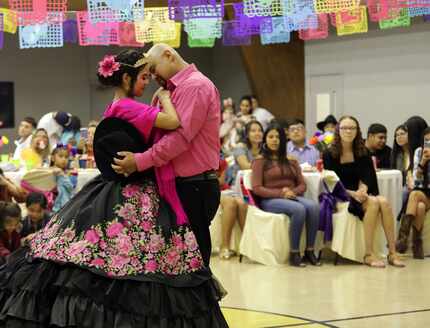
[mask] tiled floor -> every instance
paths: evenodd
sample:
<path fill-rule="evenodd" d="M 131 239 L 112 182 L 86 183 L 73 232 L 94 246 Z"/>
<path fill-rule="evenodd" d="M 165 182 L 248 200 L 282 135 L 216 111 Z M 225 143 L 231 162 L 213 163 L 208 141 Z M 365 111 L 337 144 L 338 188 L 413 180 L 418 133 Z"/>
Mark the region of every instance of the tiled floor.
<path fill-rule="evenodd" d="M 277 268 L 265 266 L 249 262 L 239 263 L 237 257 L 227 261 L 222 261 L 213 256 L 211 265 L 215 274 L 221 281 L 229 293 L 222 303 L 227 320 L 232 328 L 289 327 L 368 327 L 382 328 L 389 327 L 430 327 L 430 258 L 422 261 L 406 258 L 407 267 L 403 269 L 388 267 L 384 269 L 373 269 L 365 266 L 343 262 L 336 266 L 331 263 L 326 263 L 320 268 L 308 267 L 303 269 L 286 266 Z"/>

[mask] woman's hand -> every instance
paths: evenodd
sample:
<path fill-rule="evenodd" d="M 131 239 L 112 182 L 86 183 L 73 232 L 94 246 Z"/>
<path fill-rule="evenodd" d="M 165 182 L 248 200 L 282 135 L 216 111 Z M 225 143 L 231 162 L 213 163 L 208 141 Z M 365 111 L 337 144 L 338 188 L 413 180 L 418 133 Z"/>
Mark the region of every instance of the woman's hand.
<path fill-rule="evenodd" d="M 290 189 L 286 187 L 282 189 L 282 192 L 285 199 L 296 199 L 297 197 L 297 196 L 294 191 L 293 191 Z"/>
<path fill-rule="evenodd" d="M 116 154 L 123 157 L 122 159 L 114 158 L 114 164 L 111 165 L 114 170 L 117 174 L 121 174 L 127 177 L 133 173 L 137 171 L 137 165 L 135 159 L 134 154 L 130 152 L 119 152 Z"/>
<path fill-rule="evenodd" d="M 419 163 L 423 166 L 425 166 L 430 159 L 430 148 L 424 148 L 422 155 L 421 163 Z"/>
<path fill-rule="evenodd" d="M 364 190 L 360 190 L 360 189 L 358 190 L 350 193 L 351 197 L 352 197 L 360 203 L 364 203 L 368 198 L 368 194 Z"/>
<path fill-rule="evenodd" d="M 158 89 L 155 95 L 153 96 L 158 98 L 160 102 L 167 101 L 165 100 L 170 100 L 170 95 L 171 95 L 170 91 L 166 90 L 162 88 Z"/>

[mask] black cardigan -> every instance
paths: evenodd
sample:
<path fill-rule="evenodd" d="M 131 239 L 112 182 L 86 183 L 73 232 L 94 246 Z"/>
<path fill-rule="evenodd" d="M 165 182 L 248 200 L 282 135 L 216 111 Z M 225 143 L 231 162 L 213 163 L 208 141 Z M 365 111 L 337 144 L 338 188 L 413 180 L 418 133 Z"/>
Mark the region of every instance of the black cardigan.
<path fill-rule="evenodd" d="M 371 157 L 367 155 L 362 157 L 357 158 L 354 162 L 341 164 L 339 159 L 335 159 L 330 152 L 325 152 L 323 155 L 324 169 L 331 170 L 336 173 L 346 189 L 356 191 L 359 187 L 360 181 L 367 185 L 369 195 L 379 195 L 379 192 L 376 173 Z"/>

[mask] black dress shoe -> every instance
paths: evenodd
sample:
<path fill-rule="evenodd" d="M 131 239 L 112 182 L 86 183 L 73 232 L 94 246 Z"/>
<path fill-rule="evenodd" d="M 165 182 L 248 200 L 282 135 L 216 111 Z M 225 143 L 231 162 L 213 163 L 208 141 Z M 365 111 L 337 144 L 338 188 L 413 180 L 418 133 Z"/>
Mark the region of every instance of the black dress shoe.
<path fill-rule="evenodd" d="M 302 262 L 302 259 L 299 252 L 290 252 L 290 255 L 289 262 L 291 266 L 300 267 L 306 267 L 306 264 Z"/>
<path fill-rule="evenodd" d="M 304 262 L 307 262 L 314 266 L 321 266 L 321 262 L 317 259 L 313 250 L 306 250 L 303 259 Z"/>

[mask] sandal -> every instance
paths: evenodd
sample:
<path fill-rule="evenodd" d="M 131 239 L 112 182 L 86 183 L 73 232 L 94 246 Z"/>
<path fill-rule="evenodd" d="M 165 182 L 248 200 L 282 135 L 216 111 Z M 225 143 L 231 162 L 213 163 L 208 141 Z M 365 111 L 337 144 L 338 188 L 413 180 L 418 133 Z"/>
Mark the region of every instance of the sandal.
<path fill-rule="evenodd" d="M 224 260 L 228 260 L 235 255 L 235 252 L 227 248 L 222 248 L 219 255 L 220 259 Z"/>
<path fill-rule="evenodd" d="M 376 258 L 372 255 L 374 254 L 366 254 L 364 257 L 363 261 L 365 265 L 375 268 L 385 268 L 385 266 L 384 262 L 378 259 L 374 259 Z M 368 260 L 370 257 L 370 261 Z"/>
<path fill-rule="evenodd" d="M 406 266 L 404 263 L 404 262 L 401 261 L 396 253 L 392 253 L 387 256 L 388 264 L 395 267 L 402 268 Z"/>

